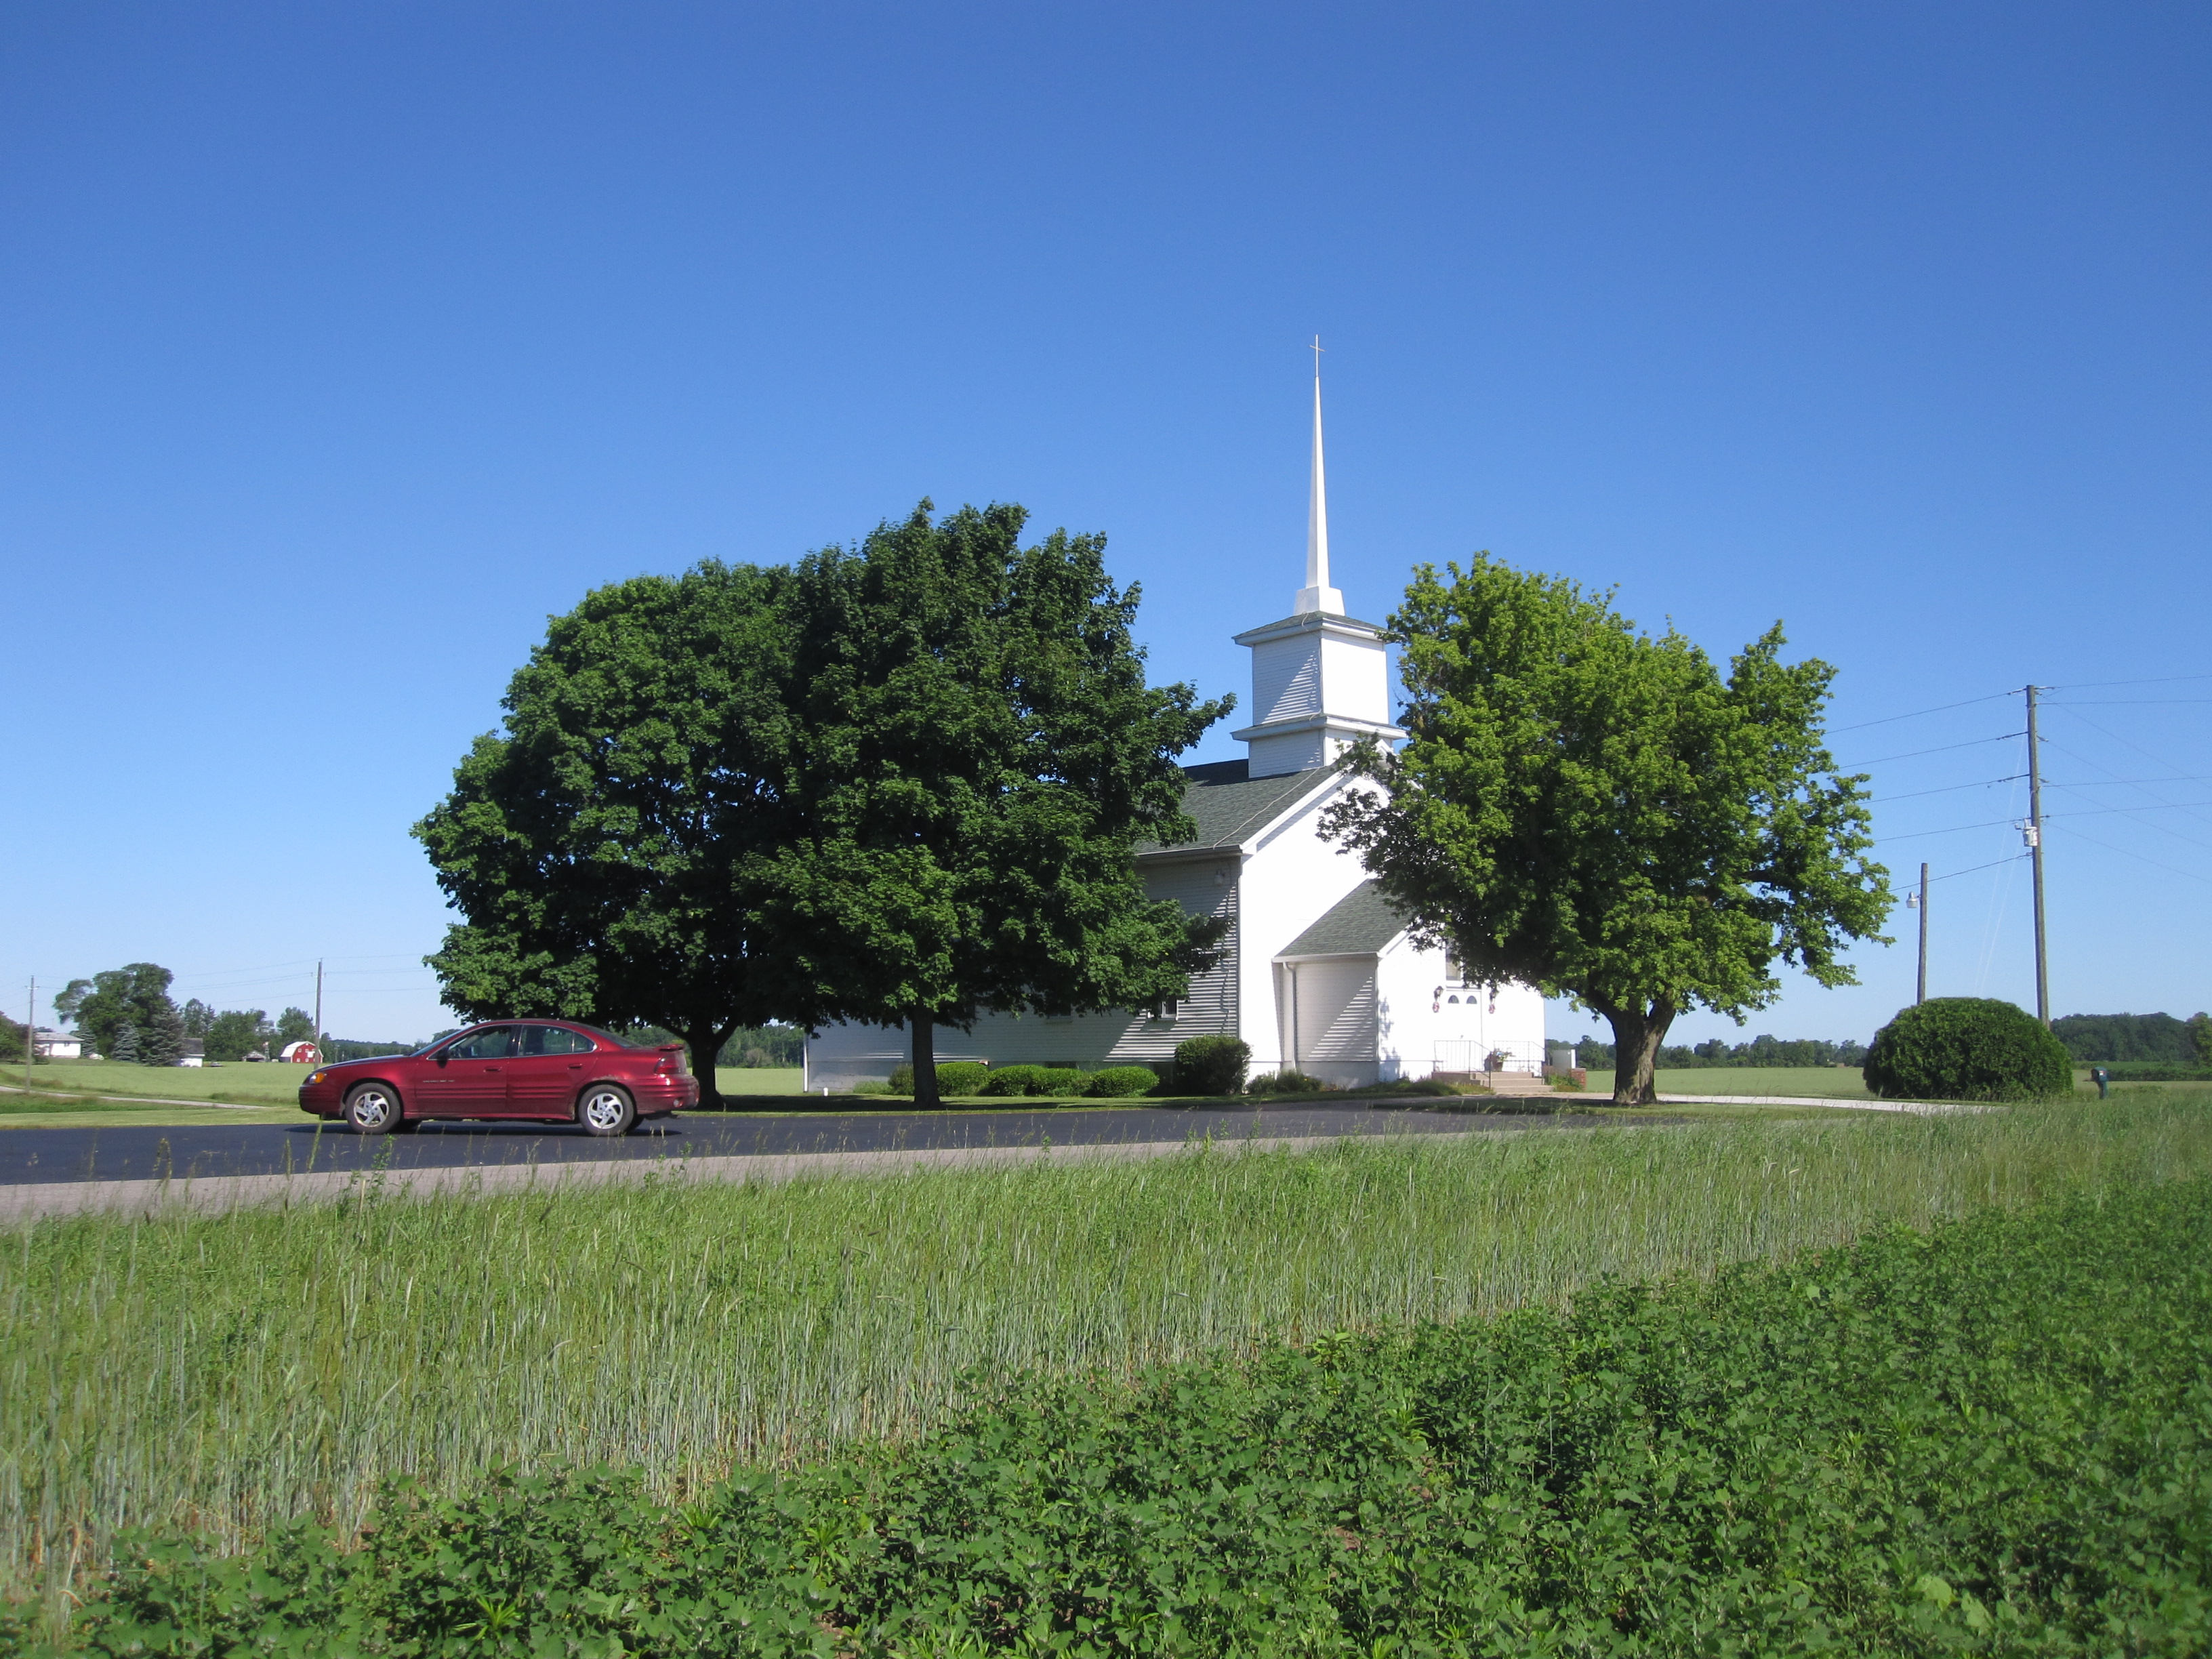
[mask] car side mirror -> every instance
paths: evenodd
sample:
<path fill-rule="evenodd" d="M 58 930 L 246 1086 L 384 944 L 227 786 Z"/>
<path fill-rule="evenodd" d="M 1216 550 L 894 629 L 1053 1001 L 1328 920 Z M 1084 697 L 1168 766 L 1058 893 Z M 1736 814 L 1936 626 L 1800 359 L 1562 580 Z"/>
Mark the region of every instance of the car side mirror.
<path fill-rule="evenodd" d="M 435 1062 L 439 1066 L 443 1067 L 447 1064 L 448 1055 L 442 1052 L 435 1057 Z"/>

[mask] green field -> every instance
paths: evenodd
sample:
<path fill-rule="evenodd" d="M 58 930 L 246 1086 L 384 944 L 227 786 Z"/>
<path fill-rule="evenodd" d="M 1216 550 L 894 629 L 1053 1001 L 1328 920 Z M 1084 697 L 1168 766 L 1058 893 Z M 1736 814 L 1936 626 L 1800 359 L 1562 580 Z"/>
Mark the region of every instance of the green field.
<path fill-rule="evenodd" d="M 2212 1177 L 2119 1184 L 1920 1231 L 1884 1229 L 1847 1247 L 1656 1289 L 1613 1284 L 1559 1308 L 1285 1344 L 1171 1366 L 1138 1379 L 1033 1377 L 981 1401 L 918 1443 L 860 1449 L 659 1502 L 625 1474 L 491 1474 L 443 1503 L 395 1492 L 358 1548 L 349 1528 L 299 1522 L 237 1559 L 191 1531 L 138 1546 L 82 1605 L 71 1644 L 94 1656 L 409 1654 L 629 1655 L 640 1659 L 969 1659 L 975 1656 L 1341 1656 L 1341 1659 L 1754 1655 L 2201 1656 L 2212 1649 L 2211 1277 L 2203 1268 Z"/>
<path fill-rule="evenodd" d="M 1125 1376 L 1148 1364 L 1345 1329 L 1383 1329 L 1557 1300 L 1607 1274 L 1662 1280 L 1844 1240 L 1888 1219 L 1916 1224 L 2106 1182 L 2212 1171 L 2212 1109 L 2180 1094 L 2142 1093 L 2119 1101 L 1929 1119 L 1854 1115 L 1346 1145 L 1315 1156 L 1193 1154 L 1142 1164 L 1060 1164 L 757 1186 L 652 1185 L 550 1194 L 380 1200 L 372 1177 L 349 1202 L 133 1222 L 91 1216 L 38 1222 L 0 1249 L 0 1534 L 14 1546 L 3 1569 L 19 1587 L 101 1555 L 117 1524 L 158 1522 L 234 1542 L 301 1513 L 355 1525 L 383 1478 L 409 1474 L 436 1490 L 463 1491 L 494 1468 L 605 1462 L 637 1468 L 653 1492 L 678 1493 L 743 1464 L 792 1460 L 850 1442 L 911 1437 L 997 1379 L 1025 1370 Z"/>
<path fill-rule="evenodd" d="M 1662 1069 L 1656 1073 L 1656 1086 L 1660 1093 L 1793 1096 L 1872 1099 L 1857 1069 L 1833 1066 L 1813 1067 L 1717 1067 Z M 1607 1091 L 1612 1085 L 1610 1071 L 1592 1072 L 1589 1081 L 1593 1092 Z"/>
<path fill-rule="evenodd" d="M 240 1103 L 296 1105 L 297 1089 L 308 1073 L 307 1067 L 281 1063 L 234 1063 L 198 1067 L 153 1067 L 106 1060 L 57 1060 L 34 1068 L 35 1087 L 57 1093 L 108 1093 Z M 0 1083 L 21 1084 L 21 1067 L 0 1067 Z"/>

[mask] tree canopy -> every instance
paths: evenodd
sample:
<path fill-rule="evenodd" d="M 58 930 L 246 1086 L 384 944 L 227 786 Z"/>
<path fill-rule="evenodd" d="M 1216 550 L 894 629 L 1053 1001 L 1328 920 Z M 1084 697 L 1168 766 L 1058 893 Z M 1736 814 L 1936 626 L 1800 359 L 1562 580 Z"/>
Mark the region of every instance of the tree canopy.
<path fill-rule="evenodd" d="M 1779 623 L 1735 656 L 1724 678 L 1702 649 L 1673 629 L 1649 637 L 1613 610 L 1611 596 L 1477 556 L 1468 568 L 1420 566 L 1389 630 L 1401 647 L 1408 741 L 1396 755 L 1370 743 L 1347 761 L 1375 787 L 1347 790 L 1330 809 L 1325 828 L 1355 850 L 1425 942 L 1451 945 L 1476 979 L 1522 981 L 1575 1000 L 1608 1021 L 1614 1031 L 1616 1102 L 1650 1101 L 1655 1056 L 1674 1018 L 1694 1006 L 1739 1017 L 1774 1000 L 1780 962 L 1829 987 L 1856 981 L 1842 955 L 1850 939 L 1875 937 L 1891 905 L 1886 871 L 1872 862 L 1863 777 L 1838 775 L 1820 734 L 1833 669 L 1816 659 L 1785 665 Z"/>
<path fill-rule="evenodd" d="M 804 807 L 783 860 L 814 994 L 839 1018 L 909 1028 L 918 1101 L 934 1102 L 933 1027 L 969 1027 L 983 1010 L 1064 1013 L 1146 1006 L 1187 993 L 1188 975 L 1211 964 L 1223 925 L 1146 897 L 1133 858 L 1140 839 L 1172 842 L 1194 832 L 1182 810 L 1183 780 L 1174 759 L 1232 707 L 1229 700 L 1200 703 L 1189 684 L 1149 687 L 1131 630 L 1139 596 L 1105 574 L 1103 538 L 1055 532 L 1025 550 L 1018 544 L 1026 514 L 1012 504 L 963 509 L 933 522 L 927 501 L 903 522 L 883 524 L 858 550 L 829 549 L 802 562 L 793 605 L 803 739 L 794 772 Z"/>
<path fill-rule="evenodd" d="M 792 736 L 787 570 L 708 562 L 676 578 L 647 576 L 600 588 L 550 624 L 547 637 L 509 684 L 505 729 L 477 738 L 446 799 L 416 827 L 449 898 L 463 916 L 430 960 L 448 1005 L 471 1019 L 536 1014 L 621 1026 L 651 1023 L 681 1033 L 690 1048 L 705 1105 L 717 1103 L 713 1060 L 734 1030 L 777 1019 L 810 1023 L 820 1012 L 793 966 L 781 854 L 794 836 L 787 784 Z"/>
<path fill-rule="evenodd" d="M 137 1060 L 149 1032 L 166 1043 L 173 1021 L 181 1039 L 181 1022 L 167 991 L 174 978 L 172 971 L 152 963 L 136 963 L 70 981 L 52 1002 L 58 1018 L 69 1021 L 94 1051 L 121 1060 L 118 1046 L 125 1026 L 132 1030 L 129 1059 Z"/>

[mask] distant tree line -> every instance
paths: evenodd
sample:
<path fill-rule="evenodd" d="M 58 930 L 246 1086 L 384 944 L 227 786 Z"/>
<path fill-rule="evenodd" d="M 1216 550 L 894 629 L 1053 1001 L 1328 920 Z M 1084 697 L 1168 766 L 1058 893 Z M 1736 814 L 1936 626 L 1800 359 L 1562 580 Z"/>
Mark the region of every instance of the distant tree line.
<path fill-rule="evenodd" d="M 1813 1039 L 1783 1040 L 1764 1034 L 1734 1046 L 1715 1038 L 1695 1045 L 1664 1045 L 1658 1052 L 1657 1066 L 1665 1069 L 1862 1066 L 1867 1054 L 1867 1045 L 1850 1039 L 1837 1042 Z M 1575 1043 L 1578 1063 L 1589 1068 L 1603 1068 L 1615 1064 L 1613 1044 L 1583 1037 Z"/>
<path fill-rule="evenodd" d="M 271 1057 L 290 1042 L 316 1040 L 313 1021 L 305 1010 L 287 1006 L 274 1022 L 260 1009 L 221 1011 L 195 998 L 178 1006 L 168 993 L 175 975 L 160 964 L 141 962 L 70 981 L 54 1000 L 56 1017 L 70 1024 L 91 1052 L 112 1060 L 167 1066 L 181 1059 L 186 1038 L 201 1040 L 205 1059 L 214 1062 L 238 1061 L 256 1050 Z M 348 1045 L 376 1053 L 404 1052 L 409 1045 Z"/>
<path fill-rule="evenodd" d="M 800 1067 L 806 1036 L 802 1027 L 773 1024 L 766 1026 L 742 1028 L 733 1032 L 720 1048 L 715 1064 L 726 1068 Z M 628 1027 L 617 1033 L 629 1042 L 647 1044 L 684 1041 L 680 1034 L 653 1024 Z"/>
<path fill-rule="evenodd" d="M 2145 1061 L 2189 1063 L 2203 1059 L 2192 1034 L 2193 1024 L 2163 1012 L 2150 1014 L 2069 1015 L 2053 1020 L 2051 1029 L 2077 1063 Z"/>

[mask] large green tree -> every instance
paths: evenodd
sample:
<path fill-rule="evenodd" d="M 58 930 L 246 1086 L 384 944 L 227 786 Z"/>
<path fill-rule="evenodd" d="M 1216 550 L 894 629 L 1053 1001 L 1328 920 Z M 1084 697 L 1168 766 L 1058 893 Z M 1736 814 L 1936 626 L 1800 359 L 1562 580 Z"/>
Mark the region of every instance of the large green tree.
<path fill-rule="evenodd" d="M 1849 939 L 1875 937 L 1892 902 L 1885 870 L 1866 859 L 1872 843 L 1862 777 L 1838 775 L 1821 734 L 1833 669 L 1816 659 L 1785 665 L 1779 624 L 1736 655 L 1725 678 L 1703 651 L 1674 630 L 1648 637 L 1612 608 L 1612 597 L 1478 556 L 1468 568 L 1420 566 L 1389 629 L 1400 647 L 1408 739 L 1398 754 L 1368 744 L 1349 763 L 1381 787 L 1348 790 L 1331 809 L 1325 827 L 1352 847 L 1428 942 L 1452 945 L 1474 976 L 1571 997 L 1608 1021 L 1615 1035 L 1615 1102 L 1650 1102 L 1656 1053 L 1675 1017 L 1698 1006 L 1740 1018 L 1778 994 L 1777 963 L 1792 964 L 1826 987 L 1856 982 L 1842 956 Z"/>
<path fill-rule="evenodd" d="M 121 1030 L 128 1024 L 140 1040 L 149 1030 L 166 1029 L 179 1016 L 167 991 L 174 978 L 171 971 L 152 963 L 136 963 L 70 981 L 53 1000 L 57 1017 L 71 1023 L 79 1034 L 89 1040 L 92 1050 L 113 1056 Z"/>
<path fill-rule="evenodd" d="M 779 854 L 794 835 L 787 779 L 792 739 L 787 570 L 705 562 L 678 578 L 643 577 L 600 588 L 550 624 L 546 639 L 510 682 L 504 731 L 482 736 L 456 771 L 453 792 L 416 827 L 451 902 L 464 915 L 431 958 L 448 1006 L 471 1019 L 534 1014 L 675 1030 L 688 1042 L 706 1105 L 719 1103 L 713 1061 L 732 1031 L 776 1019 L 807 1023 L 817 1012 L 790 960 Z"/>
<path fill-rule="evenodd" d="M 1139 592 L 1117 588 L 1103 569 L 1103 538 L 1054 532 L 1024 550 L 1021 507 L 964 508 L 934 522 L 927 501 L 902 523 L 884 523 L 856 550 L 828 549 L 801 563 L 793 606 L 805 742 L 797 771 L 805 812 L 783 861 L 809 978 L 825 1010 L 839 1018 L 908 1028 L 918 1102 L 935 1102 L 934 1029 L 969 1027 L 982 1011 L 1068 1013 L 1147 1006 L 1187 992 L 1188 975 L 1212 962 L 1222 925 L 1146 897 L 1133 858 L 1140 839 L 1173 842 L 1195 832 L 1182 809 L 1183 780 L 1174 758 L 1230 709 L 1228 700 L 1200 703 L 1190 685 L 1149 686 L 1131 631 Z"/>

